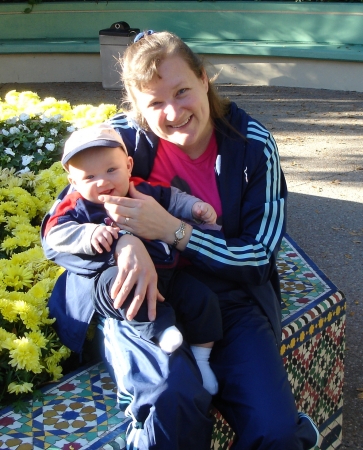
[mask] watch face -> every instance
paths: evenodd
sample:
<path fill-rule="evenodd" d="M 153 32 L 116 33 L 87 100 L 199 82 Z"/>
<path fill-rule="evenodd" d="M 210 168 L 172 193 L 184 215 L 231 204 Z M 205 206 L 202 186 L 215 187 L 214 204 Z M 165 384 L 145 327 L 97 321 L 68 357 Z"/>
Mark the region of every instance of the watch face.
<path fill-rule="evenodd" d="M 185 233 L 185 231 L 180 229 L 176 231 L 175 234 L 177 238 L 178 239 L 182 239 L 184 237 Z"/>

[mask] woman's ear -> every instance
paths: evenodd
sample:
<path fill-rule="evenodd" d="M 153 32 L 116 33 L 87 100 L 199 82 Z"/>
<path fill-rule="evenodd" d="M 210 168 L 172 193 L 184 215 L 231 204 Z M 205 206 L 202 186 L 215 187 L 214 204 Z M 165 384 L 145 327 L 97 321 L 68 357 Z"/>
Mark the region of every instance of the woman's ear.
<path fill-rule="evenodd" d="M 202 76 L 201 78 L 202 82 L 206 89 L 206 92 L 208 92 L 209 88 L 209 79 L 205 69 L 204 67 L 202 70 Z"/>

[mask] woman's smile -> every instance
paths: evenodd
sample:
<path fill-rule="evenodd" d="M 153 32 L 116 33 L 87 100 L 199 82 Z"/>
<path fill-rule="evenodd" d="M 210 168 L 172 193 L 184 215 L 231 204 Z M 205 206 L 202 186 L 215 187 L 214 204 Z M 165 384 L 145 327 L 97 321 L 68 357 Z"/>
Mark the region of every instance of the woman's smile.
<path fill-rule="evenodd" d="M 192 118 L 192 115 L 190 116 L 186 119 L 184 123 L 182 123 L 179 125 L 168 125 L 172 128 L 181 128 L 189 123 Z"/>

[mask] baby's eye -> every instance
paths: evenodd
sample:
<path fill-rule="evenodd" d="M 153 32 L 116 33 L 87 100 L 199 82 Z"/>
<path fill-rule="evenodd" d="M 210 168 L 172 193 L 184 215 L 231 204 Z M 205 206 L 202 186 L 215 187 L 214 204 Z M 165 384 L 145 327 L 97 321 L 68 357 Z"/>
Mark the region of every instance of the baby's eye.
<path fill-rule="evenodd" d="M 156 107 L 160 105 L 162 103 L 158 101 L 153 101 L 155 102 L 150 103 L 150 107 Z"/>
<path fill-rule="evenodd" d="M 90 180 L 94 178 L 94 175 L 89 175 L 85 177 L 86 180 Z"/>
<path fill-rule="evenodd" d="M 177 94 L 179 95 L 184 94 L 187 90 L 187 88 L 183 88 L 179 90 Z"/>
<path fill-rule="evenodd" d="M 111 173 L 115 171 L 117 169 L 113 168 L 110 168 L 106 171 L 109 173 Z"/>

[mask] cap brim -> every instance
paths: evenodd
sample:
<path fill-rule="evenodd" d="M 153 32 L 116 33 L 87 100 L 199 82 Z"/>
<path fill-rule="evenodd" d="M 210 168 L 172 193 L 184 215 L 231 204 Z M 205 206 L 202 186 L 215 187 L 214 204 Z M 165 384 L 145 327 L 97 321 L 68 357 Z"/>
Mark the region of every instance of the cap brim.
<path fill-rule="evenodd" d="M 74 156 L 80 152 L 89 148 L 94 147 L 112 147 L 114 148 L 119 147 L 124 151 L 125 151 L 121 143 L 111 140 L 101 139 L 86 143 L 77 147 L 70 152 L 62 158 L 61 162 L 63 166 Z"/>

